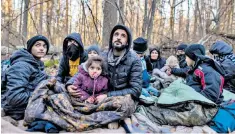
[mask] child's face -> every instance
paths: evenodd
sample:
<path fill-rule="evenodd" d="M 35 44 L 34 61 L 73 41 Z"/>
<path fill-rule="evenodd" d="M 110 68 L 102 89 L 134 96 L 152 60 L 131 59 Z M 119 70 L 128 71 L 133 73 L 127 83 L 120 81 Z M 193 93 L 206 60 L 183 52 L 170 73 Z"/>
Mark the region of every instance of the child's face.
<path fill-rule="evenodd" d="M 92 50 L 93 51 L 89 51 L 88 56 L 88 58 L 95 57 L 93 56 L 98 56 L 98 53 L 96 51 Z"/>
<path fill-rule="evenodd" d="M 33 55 L 38 58 L 41 58 L 45 56 L 47 51 L 47 46 L 44 41 L 39 40 L 39 41 L 36 42 L 33 46 L 31 50 L 32 55 Z"/>
<path fill-rule="evenodd" d="M 186 61 L 188 66 L 194 66 L 195 62 L 196 61 L 194 61 L 187 56 L 186 57 Z"/>
<path fill-rule="evenodd" d="M 99 63 L 94 62 L 89 66 L 88 70 L 89 76 L 92 78 L 97 78 L 99 75 L 100 77 L 100 75 L 102 72 L 102 68 Z"/>

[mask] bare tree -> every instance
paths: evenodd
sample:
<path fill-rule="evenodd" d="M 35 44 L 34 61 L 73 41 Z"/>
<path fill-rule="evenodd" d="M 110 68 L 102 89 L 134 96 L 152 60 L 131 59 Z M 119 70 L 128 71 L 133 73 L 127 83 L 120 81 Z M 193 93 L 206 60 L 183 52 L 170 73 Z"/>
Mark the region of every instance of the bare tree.
<path fill-rule="evenodd" d="M 27 33 L 28 27 L 28 12 L 29 4 L 29 0 L 24 0 L 25 4 L 24 5 L 24 9 L 25 13 L 24 11 L 23 23 L 23 27 L 22 32 L 23 30 L 23 35 L 26 39 L 27 37 L 27 35 L 28 31 Z M 23 39 L 23 44 L 25 44 L 24 40 Z"/>
<path fill-rule="evenodd" d="M 148 23 L 149 21 L 148 25 L 147 38 L 150 43 L 151 41 L 151 37 L 150 39 L 152 32 L 153 26 L 153 22 L 155 14 L 156 4 L 156 0 L 153 0 L 152 3 L 152 5 L 151 10 L 152 8 L 151 13 Z"/>
<path fill-rule="evenodd" d="M 144 18 L 142 30 L 142 37 L 145 37 L 146 33 L 147 24 L 148 24 L 147 10 L 148 0 L 145 0 L 144 13 Z"/>
<path fill-rule="evenodd" d="M 41 2 L 40 7 L 40 12 L 39 25 L 39 34 L 42 34 L 43 29 L 42 31 L 43 27 L 43 0 L 40 0 L 40 4 Z"/>
<path fill-rule="evenodd" d="M 124 19 L 121 18 L 124 12 L 124 0 L 119 0 L 119 7 L 120 11 L 118 12 L 120 12 L 119 17 L 119 22 L 117 23 L 121 24 L 124 24 L 126 22 L 121 21 Z"/>
<path fill-rule="evenodd" d="M 108 46 L 109 42 L 108 43 L 110 35 L 112 29 L 117 23 L 117 9 L 112 5 L 115 5 L 115 1 L 117 0 L 109 0 L 109 2 L 106 0 L 104 1 L 103 14 L 104 14 L 103 21 L 103 28 L 102 39 L 103 37 L 102 43 L 102 47 Z"/>

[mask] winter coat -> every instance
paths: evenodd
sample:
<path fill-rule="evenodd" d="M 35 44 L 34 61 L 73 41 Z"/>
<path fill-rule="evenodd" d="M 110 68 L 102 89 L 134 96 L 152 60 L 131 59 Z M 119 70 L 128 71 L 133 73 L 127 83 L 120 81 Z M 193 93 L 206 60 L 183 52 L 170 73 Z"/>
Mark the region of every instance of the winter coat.
<path fill-rule="evenodd" d="M 11 63 L 10 67 L 7 69 L 6 74 L 6 86 L 5 84 L 6 91 L 3 96 L 2 101 L 2 106 L 6 114 L 8 114 L 14 118 L 15 119 L 22 119 L 25 110 L 28 103 L 28 101 L 32 93 L 38 84 L 43 80 L 47 79 L 48 76 L 45 74 L 44 70 L 44 66 L 43 62 L 35 59 L 32 54 L 31 54 L 25 49 L 20 49 L 14 53 L 10 59 L 10 63 Z"/>
<path fill-rule="evenodd" d="M 194 67 L 189 71 L 187 76 L 186 79 L 186 84 L 190 86 L 207 98 L 216 103 L 219 104 L 223 101 L 223 94 L 222 96 L 223 90 L 224 80 L 223 76 L 224 72 L 220 66 L 213 60 L 205 56 L 200 56 L 195 63 Z"/>
<path fill-rule="evenodd" d="M 64 39 L 63 48 L 63 55 L 60 61 L 58 70 L 57 81 L 62 82 L 60 83 L 65 83 L 73 76 L 70 76 L 69 71 L 70 73 L 69 59 L 67 55 L 66 56 L 67 46 L 68 48 L 67 43 L 67 39 L 73 39 L 79 44 L 81 49 L 80 64 L 86 61 L 87 59 L 87 54 L 84 50 L 84 48 L 81 38 L 80 34 L 76 33 L 73 33 L 69 35 Z"/>
<path fill-rule="evenodd" d="M 160 52 L 158 52 L 159 54 L 159 58 L 156 60 L 152 60 L 150 56 L 150 55 L 144 59 L 146 59 L 146 61 L 150 61 L 150 62 L 152 66 L 152 70 L 148 70 L 150 73 L 151 71 L 152 73 L 153 69 L 157 68 L 160 69 L 165 66 L 166 62 L 166 59 L 161 57 L 160 54 Z M 147 62 L 146 63 L 147 65 Z"/>
<path fill-rule="evenodd" d="M 189 70 L 190 70 L 190 67 L 187 66 L 183 68 L 172 68 L 171 70 L 171 74 L 173 74 L 173 75 L 181 77 L 186 78 L 187 75 Z"/>
<path fill-rule="evenodd" d="M 141 93 L 142 85 L 142 67 L 141 62 L 139 58 L 135 52 L 130 50 L 130 49 L 132 42 L 132 36 L 130 30 L 126 27 L 122 25 L 116 25 L 113 29 L 110 36 L 109 45 L 109 51 L 108 53 L 104 53 L 104 58 L 108 65 L 109 86 L 110 91 L 109 91 L 107 95 L 110 96 L 123 96 L 129 94 L 130 94 L 136 99 L 138 99 Z M 112 39 L 113 35 L 117 28 L 121 28 L 126 30 L 124 31 L 127 31 L 128 39 L 128 46 L 125 53 L 122 57 L 118 57 L 121 58 L 116 64 L 114 66 L 109 60 L 110 57 L 108 55 L 112 50 Z"/>
<path fill-rule="evenodd" d="M 217 54 L 220 56 L 216 57 L 215 58 L 215 59 L 221 66 L 224 69 L 225 73 L 225 84 L 224 88 L 234 93 L 235 93 L 235 55 L 233 53 L 232 47 L 226 43 L 222 41 L 217 41 L 215 44 L 214 43 L 210 49 L 210 52 L 213 54 Z"/>
<path fill-rule="evenodd" d="M 89 75 L 87 71 L 86 72 L 82 65 L 80 65 L 79 68 L 79 72 L 74 78 L 74 83 L 73 85 L 77 87 L 77 89 L 81 95 L 79 97 L 81 101 L 83 101 L 87 99 L 91 96 L 95 96 L 95 97 L 99 95 L 100 94 L 104 93 L 108 91 L 108 79 L 105 77 L 101 75 L 96 79 L 92 79 Z"/>

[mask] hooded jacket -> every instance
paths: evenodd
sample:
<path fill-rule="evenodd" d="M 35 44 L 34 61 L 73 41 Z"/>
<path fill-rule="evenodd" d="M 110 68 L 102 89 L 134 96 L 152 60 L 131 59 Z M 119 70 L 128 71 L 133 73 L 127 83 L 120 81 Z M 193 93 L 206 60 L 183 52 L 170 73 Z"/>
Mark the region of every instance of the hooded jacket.
<path fill-rule="evenodd" d="M 101 75 L 96 79 L 92 79 L 89 75 L 87 71 L 83 68 L 85 67 L 81 65 L 79 67 L 79 72 L 76 76 L 75 74 L 74 83 L 73 85 L 77 87 L 77 91 L 78 90 L 80 94 L 79 99 L 80 101 L 84 101 L 90 97 L 90 96 L 94 96 L 95 97 L 100 94 L 108 91 L 108 79 L 105 77 Z"/>
<path fill-rule="evenodd" d="M 141 92 L 142 86 L 142 67 L 141 62 L 137 55 L 134 51 L 130 51 L 130 49 L 132 42 L 132 36 L 130 31 L 126 26 L 120 25 L 116 25 L 112 30 L 110 35 L 109 46 L 109 51 L 108 53 L 104 53 L 104 58 L 106 62 L 108 62 L 108 66 L 109 86 L 109 90 L 110 90 L 107 95 L 110 96 L 123 96 L 129 94 L 131 94 L 135 99 L 139 98 Z M 127 40 L 128 45 L 125 53 L 121 58 L 120 56 L 118 61 L 114 66 L 113 64 L 109 62 L 109 58 L 111 58 L 107 55 L 113 50 L 112 43 L 113 34 L 117 29 L 121 29 L 125 30 L 128 36 L 128 42 Z"/>
<path fill-rule="evenodd" d="M 231 46 L 226 43 L 222 41 L 216 41 L 211 47 L 209 51 L 213 54 L 217 54 L 220 56 L 216 57 L 215 58 L 215 59 L 220 65 L 224 70 L 225 72 L 225 84 L 224 88 L 234 93 L 235 93 L 235 55 L 233 54 L 233 50 Z"/>
<path fill-rule="evenodd" d="M 166 59 L 161 57 L 161 55 L 160 50 L 156 48 L 152 48 L 151 50 L 150 48 L 150 54 L 146 59 L 146 61 L 150 61 L 150 62 L 152 65 L 152 69 L 158 68 L 159 69 L 160 69 L 165 66 L 166 62 Z M 158 58 L 155 60 L 151 59 L 151 52 L 154 51 L 155 49 L 158 53 Z M 148 70 L 148 72 L 152 72 L 152 70 Z M 150 66 L 149 68 L 151 69 Z"/>
<path fill-rule="evenodd" d="M 9 68 L 7 69 L 6 74 L 6 90 L 3 96 L 2 101 L 2 106 L 6 114 L 8 114 L 14 118 L 15 119 L 22 119 L 25 110 L 28 103 L 28 101 L 32 93 L 38 84 L 43 80 L 47 79 L 47 77 L 48 77 L 44 71 L 44 65 L 42 61 L 38 60 L 35 59 L 32 54 L 31 54 L 25 49 L 20 49 L 14 53 L 10 59 L 11 64 Z"/>
<path fill-rule="evenodd" d="M 72 76 L 70 76 L 69 71 L 70 73 L 69 60 L 68 54 L 67 56 L 66 53 L 68 45 L 68 39 L 72 39 L 76 41 L 78 44 L 81 50 L 80 53 L 80 64 L 86 61 L 87 59 L 87 54 L 84 50 L 84 48 L 80 34 L 76 33 L 73 33 L 69 35 L 64 39 L 63 46 L 63 55 L 60 61 L 59 66 L 57 78 L 58 81 L 62 83 L 66 83 Z"/>
<path fill-rule="evenodd" d="M 187 76 L 186 79 L 186 84 L 190 86 L 207 98 L 216 103 L 219 104 L 223 101 L 223 94 L 222 96 L 223 91 L 224 79 L 223 77 L 224 73 L 223 69 L 213 60 L 208 57 L 201 55 L 200 55 L 195 62 L 195 64 L 193 68 L 189 71 Z"/>

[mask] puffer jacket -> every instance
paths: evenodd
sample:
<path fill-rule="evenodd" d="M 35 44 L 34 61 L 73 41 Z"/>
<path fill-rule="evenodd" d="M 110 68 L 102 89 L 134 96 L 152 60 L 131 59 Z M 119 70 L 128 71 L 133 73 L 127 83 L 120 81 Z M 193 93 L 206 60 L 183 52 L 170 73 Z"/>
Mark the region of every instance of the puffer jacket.
<path fill-rule="evenodd" d="M 69 59 L 67 55 L 66 56 L 67 46 L 68 48 L 67 44 L 68 44 L 67 40 L 69 39 L 73 39 L 79 44 L 81 49 L 80 56 L 80 64 L 85 62 L 87 59 L 87 54 L 84 50 L 84 48 L 81 38 L 80 34 L 76 33 L 73 33 L 69 35 L 64 39 L 63 46 L 63 55 L 60 61 L 59 66 L 58 73 L 56 78 L 58 79 L 56 80 L 62 83 L 66 83 L 72 76 L 70 76 L 69 71 L 70 73 L 69 60 Z"/>
<path fill-rule="evenodd" d="M 132 42 L 132 36 L 130 30 L 126 27 L 122 25 L 116 25 L 111 32 L 109 43 L 109 52 L 105 53 L 104 54 L 104 58 L 108 65 L 109 86 L 109 90 L 110 90 L 107 95 L 110 96 L 121 96 L 125 95 L 130 94 L 136 99 L 140 97 L 142 86 L 142 67 L 141 62 L 136 53 L 135 52 L 130 50 L 130 49 Z M 112 38 L 115 31 L 120 28 L 123 29 L 127 32 L 128 38 L 128 47 L 126 50 L 126 52 L 119 62 L 115 65 L 111 65 L 108 61 L 108 53 L 113 50 L 112 45 Z"/>
<path fill-rule="evenodd" d="M 47 77 L 48 77 L 44 71 L 44 66 L 43 62 L 35 59 L 32 54 L 31 54 L 25 49 L 20 49 L 14 53 L 10 59 L 10 63 L 11 63 L 10 67 L 7 69 L 6 74 L 6 83 L 5 88 L 6 90 L 2 98 L 2 106 L 6 114 L 17 120 L 23 118 L 24 114 L 29 99 L 36 86 L 43 80 L 47 79 Z"/>
<path fill-rule="evenodd" d="M 79 92 L 80 93 L 79 98 L 80 101 L 83 101 L 87 99 L 91 96 L 97 97 L 95 96 L 99 96 L 97 95 L 104 93 L 108 91 L 108 79 L 105 77 L 101 75 L 96 79 L 92 79 L 89 75 L 87 71 L 84 69 L 82 65 L 80 65 L 79 68 L 79 72 L 78 74 L 74 76 L 74 81 L 73 85 L 77 87 L 77 89 Z"/>
<path fill-rule="evenodd" d="M 225 73 L 225 84 L 224 89 L 226 89 L 234 93 L 235 93 L 235 55 L 233 54 L 233 50 L 231 46 L 226 43 L 222 41 L 218 41 L 212 45 L 210 49 L 210 53 L 214 54 L 218 54 L 220 56 L 216 56 L 215 59 L 221 66 L 224 69 Z"/>
<path fill-rule="evenodd" d="M 223 94 L 224 77 L 223 79 L 224 72 L 220 66 L 213 60 L 205 56 L 200 56 L 196 61 L 195 66 L 189 71 L 187 76 L 186 79 L 186 84 L 190 86 L 207 98 L 216 103 L 219 104 L 223 101 L 223 97 L 222 92 Z"/>

